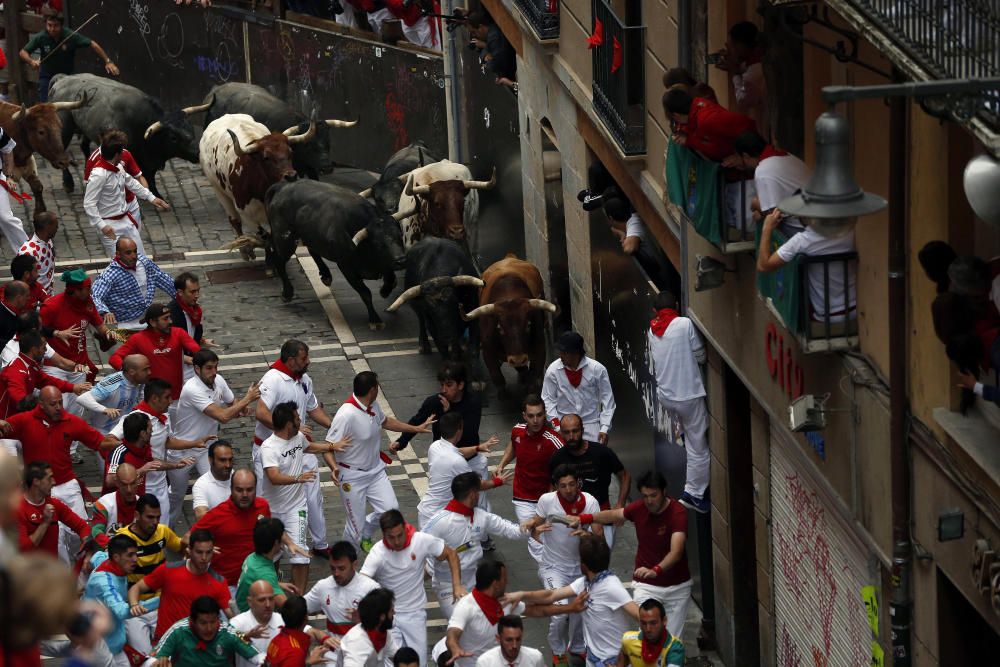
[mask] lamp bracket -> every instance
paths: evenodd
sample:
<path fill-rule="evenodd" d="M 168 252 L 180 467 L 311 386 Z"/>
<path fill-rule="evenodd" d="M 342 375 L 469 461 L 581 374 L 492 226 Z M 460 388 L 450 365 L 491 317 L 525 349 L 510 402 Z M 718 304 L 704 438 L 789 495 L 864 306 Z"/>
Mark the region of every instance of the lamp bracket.
<path fill-rule="evenodd" d="M 1000 96 L 1000 77 L 971 79 L 943 79 L 864 86 L 827 86 L 822 89 L 823 100 L 832 107 L 838 103 L 863 99 L 899 97 L 916 99 L 927 114 L 943 120 L 954 120 L 958 122 L 967 122 L 983 109 L 986 101 Z"/>

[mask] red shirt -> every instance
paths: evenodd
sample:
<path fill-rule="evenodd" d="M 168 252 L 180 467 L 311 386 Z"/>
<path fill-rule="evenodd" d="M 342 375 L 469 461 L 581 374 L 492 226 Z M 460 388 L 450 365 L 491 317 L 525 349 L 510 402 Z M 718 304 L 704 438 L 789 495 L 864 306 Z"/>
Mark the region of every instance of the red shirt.
<path fill-rule="evenodd" d="M 271 641 L 267 649 L 267 661 L 270 667 L 304 667 L 311 643 L 311 637 L 303 631 L 282 627 L 281 631 Z"/>
<path fill-rule="evenodd" d="M 635 524 L 638 546 L 635 558 L 635 567 L 651 568 L 660 563 L 669 552 L 672 535 L 678 532 L 687 534 L 687 514 L 685 508 L 677 501 L 671 500 L 665 510 L 658 514 L 651 514 L 641 499 L 624 506 L 624 517 Z M 643 579 L 641 582 L 660 587 L 675 586 L 691 579 L 685 552 L 674 566 L 652 579 Z"/>
<path fill-rule="evenodd" d="M 40 365 L 22 353 L 0 372 L 0 419 L 4 419 L 20 411 L 19 403 L 27 397 L 33 395 L 36 389 L 47 386 L 54 386 L 64 392 L 72 392 L 73 384 L 61 379 L 53 377 L 43 372 Z"/>
<path fill-rule="evenodd" d="M 124 171 L 137 180 L 142 174 L 141 169 L 128 149 L 122 150 L 122 158 L 121 163 Z M 83 179 L 85 183 L 89 179 L 91 172 L 96 164 L 101 159 L 100 150 L 98 146 L 86 160 L 85 165 Z M 126 188 L 125 193 L 125 200 L 127 204 L 135 199 L 135 194 Z"/>
<path fill-rule="evenodd" d="M 561 437 L 547 423 L 538 434 L 529 434 L 525 424 L 518 424 L 511 430 L 511 439 L 516 460 L 515 474 L 513 480 L 513 499 L 536 502 L 541 495 L 550 491 L 551 487 L 549 468 L 549 462 L 553 454 L 564 445 Z"/>
<path fill-rule="evenodd" d="M 29 285 L 29 297 L 25 307 L 25 312 L 36 310 L 40 304 L 44 303 L 50 296 L 43 287 L 37 280 Z"/>
<path fill-rule="evenodd" d="M 104 324 L 91 298 L 84 304 L 70 297 L 64 292 L 47 299 L 42 305 L 39 313 L 41 323 L 56 330 L 66 330 L 78 325 L 82 331 L 79 336 L 67 343 L 56 337 L 49 338 L 48 342 L 56 353 L 76 363 L 83 364 L 93 367 L 87 352 L 87 339 L 85 334 L 88 324 L 98 328 Z"/>
<path fill-rule="evenodd" d="M 38 528 L 43 520 L 44 503 L 40 506 L 32 503 L 23 495 L 16 518 L 18 526 L 20 552 L 25 553 L 35 551 L 47 552 L 54 557 L 58 557 L 59 522 L 64 524 L 76 532 L 84 541 L 89 538 L 90 530 L 89 524 L 61 501 L 53 497 L 46 498 L 45 503 L 50 504 L 55 508 L 53 519 L 37 547 L 29 538 Z"/>
<path fill-rule="evenodd" d="M 228 608 L 231 596 L 225 581 L 219 574 L 212 569 L 201 575 L 195 575 L 188 569 L 186 560 L 172 563 L 163 563 L 143 579 L 152 589 L 160 591 L 160 603 L 154 640 L 158 640 L 166 630 L 179 620 L 189 617 L 192 602 L 199 597 L 207 595 L 215 599 L 222 609 Z"/>
<path fill-rule="evenodd" d="M 686 147 L 701 153 L 711 160 L 719 162 L 735 153 L 734 141 L 742 133 L 756 129 L 755 121 L 747 115 L 729 111 L 715 102 L 702 98 L 694 98 L 688 117 L 688 121 L 683 128 L 687 135 Z"/>
<path fill-rule="evenodd" d="M 82 419 L 63 410 L 58 421 L 51 422 L 37 406 L 32 410 L 14 415 L 7 420 L 12 427 L 12 432 L 5 437 L 22 441 L 23 459 L 26 465 L 35 461 L 46 461 L 52 466 L 55 481 L 57 485 L 76 479 L 70 455 L 70 447 L 73 441 L 78 441 L 85 446 L 97 452 L 105 436 L 88 424 Z"/>
<path fill-rule="evenodd" d="M 102 494 L 109 493 L 115 487 L 108 487 L 105 482 L 108 476 L 116 472 L 118 467 L 125 462 L 132 465 L 138 470 L 154 459 L 151 447 L 148 443 L 144 448 L 138 449 L 133 448 L 132 444 L 122 441 L 121 445 L 111 451 L 105 461 L 104 474 L 104 480 L 102 480 Z M 144 495 L 146 477 L 143 473 L 139 481 L 137 495 Z"/>
<path fill-rule="evenodd" d="M 142 354 L 150 361 L 150 377 L 168 381 L 171 385 L 172 399 L 176 401 L 179 397 L 183 386 L 182 363 L 182 356 L 185 351 L 193 355 L 202 348 L 183 328 L 171 327 L 169 333 L 163 334 L 151 328 L 132 334 L 128 339 L 110 358 L 108 363 L 116 370 L 121 370 L 124 358 L 132 354 Z"/>
<path fill-rule="evenodd" d="M 215 539 L 215 546 L 218 551 L 213 560 L 213 568 L 227 579 L 230 585 L 237 586 L 243 562 L 249 554 L 254 553 L 253 531 L 258 519 L 271 517 L 270 505 L 264 498 L 256 497 L 253 505 L 245 510 L 239 509 L 230 498 L 208 512 L 193 526 L 192 530 L 203 528 L 208 529 Z"/>

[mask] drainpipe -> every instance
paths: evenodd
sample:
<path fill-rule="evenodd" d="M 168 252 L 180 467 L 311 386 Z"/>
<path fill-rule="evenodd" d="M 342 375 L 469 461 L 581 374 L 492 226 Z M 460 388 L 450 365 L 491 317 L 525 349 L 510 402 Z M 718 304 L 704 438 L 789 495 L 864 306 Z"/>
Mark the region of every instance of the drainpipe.
<path fill-rule="evenodd" d="M 449 159 L 454 162 L 462 162 L 464 149 L 462 142 L 461 85 L 457 74 L 461 71 L 460 51 L 455 35 L 455 31 L 446 31 L 442 34 L 447 38 L 442 40 L 443 52 L 443 62 L 446 103 L 446 117 Z M 454 6 L 454 0 L 442 0 L 441 5 L 442 14 L 449 15 L 453 14 Z"/>
<path fill-rule="evenodd" d="M 892 531 L 893 546 L 892 558 L 890 612 L 891 618 L 891 648 L 894 667 L 909 667 L 912 663 L 911 640 L 912 610 L 911 579 L 912 551 L 911 536 L 909 457 L 907 422 L 908 416 L 907 394 L 906 231 L 906 205 L 908 114 L 908 101 L 901 97 L 889 98 L 890 115 L 889 178 L 889 245 L 888 270 L 890 377 L 890 444 Z M 897 82 L 903 80 L 897 70 L 894 77 Z"/>

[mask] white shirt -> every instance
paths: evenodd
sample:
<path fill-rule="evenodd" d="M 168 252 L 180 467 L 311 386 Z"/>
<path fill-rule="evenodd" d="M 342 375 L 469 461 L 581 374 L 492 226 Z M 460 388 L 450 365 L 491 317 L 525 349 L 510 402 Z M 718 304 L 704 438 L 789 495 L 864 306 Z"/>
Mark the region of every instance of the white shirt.
<path fill-rule="evenodd" d="M 342 637 L 340 650 L 341 660 L 339 667 L 392 667 L 393 663 L 392 659 L 397 650 L 393 633 L 389 632 L 384 646 L 381 652 L 376 652 L 374 647 L 363 626 L 359 622 L 347 634 Z"/>
<path fill-rule="evenodd" d="M 117 491 L 113 491 L 100 497 L 97 502 L 106 510 L 107 516 L 106 528 L 105 532 L 109 537 L 114 535 L 123 525 L 118 520 L 118 509 L 117 504 L 118 496 Z"/>
<path fill-rule="evenodd" d="M 379 456 L 382 436 L 382 425 L 385 420 L 385 416 L 376 400 L 370 407 L 372 414 L 346 400 L 337 410 L 326 436 L 327 442 L 335 442 L 349 435 L 353 438 L 350 445 L 342 452 L 336 454 L 337 463 L 350 469 L 363 470 L 371 470 L 384 466 Z M 352 397 L 360 405 L 364 404 L 356 397 Z"/>
<path fill-rule="evenodd" d="M 572 530 L 567 526 L 557 523 L 552 525 L 552 529 L 541 535 L 543 547 L 543 564 L 563 570 L 579 571 L 580 564 L 579 547 L 579 538 L 571 535 Z M 553 491 L 542 495 L 536 505 L 536 514 L 541 517 L 546 517 L 550 515 L 566 515 L 558 497 L 558 492 Z M 581 491 L 580 493 L 585 499 L 584 507 L 579 514 L 593 514 L 600 511 L 599 502 L 591 495 Z"/>
<path fill-rule="evenodd" d="M 192 508 L 205 507 L 210 510 L 224 502 L 231 496 L 231 478 L 224 481 L 217 480 L 210 470 L 198 478 L 193 485 L 192 496 Z"/>
<path fill-rule="evenodd" d="M 689 318 L 678 316 L 669 324 L 662 337 L 655 335 L 651 329 L 647 331 L 648 357 L 652 362 L 657 388 L 657 395 L 662 400 L 685 401 L 706 396 L 699 363 L 704 363 L 705 357 L 704 344 L 696 328 Z"/>
<path fill-rule="evenodd" d="M 836 261 L 828 264 L 829 278 L 829 304 L 827 304 L 824 289 L 824 265 L 820 263 L 808 265 L 808 274 L 809 293 L 814 319 L 822 319 L 827 312 L 831 313 L 830 321 L 835 322 L 844 322 L 846 310 L 856 308 L 856 261 L 848 261 L 848 298 L 845 303 L 845 284 L 843 262 Z M 777 249 L 777 255 L 785 262 L 792 262 L 797 255 L 817 256 L 850 252 L 855 249 L 854 232 L 838 238 L 828 238 L 807 227 L 805 230 L 795 235 Z"/>
<path fill-rule="evenodd" d="M 283 625 L 283 619 L 278 612 L 274 610 L 267 624 L 268 631 L 265 633 L 266 637 L 252 638 L 251 643 L 262 655 L 266 655 L 269 644 L 276 637 Z M 252 611 L 248 610 L 235 616 L 229 620 L 229 624 L 234 630 L 245 633 L 256 627 L 260 624 L 253 615 Z M 255 663 L 248 661 L 236 653 L 236 660 L 235 667 L 249 667 Z"/>
<path fill-rule="evenodd" d="M 347 586 L 339 586 L 331 575 L 318 581 L 305 596 L 308 612 L 312 614 L 322 610 L 326 618 L 328 631 L 339 637 L 344 634 L 342 627 L 354 625 L 352 618 L 361 599 L 371 591 L 379 588 L 378 583 L 369 577 L 356 573 Z"/>
<path fill-rule="evenodd" d="M 637 237 L 642 241 L 646 241 L 646 232 L 645 227 L 637 213 L 633 213 L 626 222 L 626 228 L 625 237 Z"/>
<path fill-rule="evenodd" d="M 150 444 L 153 460 L 165 460 L 166 442 L 171 432 L 171 422 L 168 414 L 164 414 L 166 421 L 162 424 L 155 415 L 141 410 L 134 410 L 128 414 L 139 413 L 146 414 L 149 418 L 152 425 Z M 147 488 L 153 485 L 166 483 L 166 471 L 152 471 L 145 473 Z M 124 419 L 129 415 L 124 415 L 109 433 L 123 440 Z"/>
<path fill-rule="evenodd" d="M 428 450 L 428 486 L 417 508 L 421 528 L 453 498 L 451 491 L 451 482 L 457 475 L 472 471 L 469 463 L 454 444 L 442 438 L 432 443 Z"/>
<path fill-rule="evenodd" d="M 761 210 L 765 211 L 777 207 L 782 200 L 794 194 L 805 187 L 811 175 L 810 171 L 803 161 L 796 156 L 788 154 L 786 155 L 774 155 L 759 161 L 754 173 L 754 178 Z"/>
<path fill-rule="evenodd" d="M 260 399 L 268 410 L 272 411 L 276 405 L 285 402 L 294 402 L 297 407 L 299 418 L 305 423 L 308 413 L 320 406 L 319 400 L 315 395 L 312 381 L 308 373 L 303 374 L 301 378 L 296 379 L 276 369 L 269 369 L 259 382 Z M 271 435 L 272 431 L 261 422 L 257 421 L 255 427 L 255 446 Z M 309 453 L 304 456 L 304 469 L 309 470 L 316 470 L 318 466 L 318 460 L 315 454 Z"/>
<path fill-rule="evenodd" d="M 463 585 L 468 591 L 474 585 L 476 568 L 483 555 L 481 543 L 491 536 L 495 536 L 515 540 L 524 540 L 528 536 L 521 529 L 519 525 L 477 507 L 471 520 L 467 517 L 455 512 L 443 509 L 434 515 L 422 529 L 426 533 L 442 539 L 445 544 L 458 552 Z M 433 569 L 433 580 L 435 584 L 451 583 L 451 572 L 447 561 L 434 561 L 432 565 Z"/>
<path fill-rule="evenodd" d="M 298 483 L 279 485 L 273 484 L 268 477 L 267 470 L 275 467 L 281 474 L 296 477 L 302 473 L 303 467 L 304 450 L 309 444 L 304 435 L 298 432 L 292 438 L 287 440 L 272 433 L 260 446 L 260 458 L 264 474 L 262 481 L 262 495 L 270 504 L 274 514 L 285 514 L 305 508 L 306 504 L 305 485 Z"/>
<path fill-rule="evenodd" d="M 185 440 L 196 440 L 212 435 L 218 435 L 220 423 L 205 413 L 206 409 L 213 405 L 224 407 L 234 402 L 235 398 L 228 384 L 221 375 L 217 375 L 212 387 L 207 386 L 199 377 L 193 377 L 185 382 L 174 410 L 173 429 L 173 436 Z"/>
<path fill-rule="evenodd" d="M 458 667 L 474 667 L 478 658 L 496 644 L 497 625 L 490 623 L 471 592 L 456 603 L 448 623 L 448 628 L 456 628 L 462 631 L 459 641 L 460 648 L 474 654 L 470 657 L 459 658 L 454 664 Z M 504 615 L 521 615 L 526 607 L 523 602 L 515 606 L 503 605 Z M 434 648 L 432 654 L 435 661 L 438 655 L 446 650 L 446 638 L 442 638 Z"/>
<path fill-rule="evenodd" d="M 561 359 L 556 359 L 546 370 L 544 377 L 541 397 L 545 403 L 546 413 L 549 419 L 559 419 L 568 414 L 576 414 L 581 417 L 584 427 L 584 438 L 589 441 L 597 442 L 599 433 L 610 433 L 612 420 L 616 406 L 610 382 L 606 368 L 594 359 L 584 356 L 581 361 L 582 377 L 578 387 L 573 387 L 565 373 L 565 367 Z"/>
<path fill-rule="evenodd" d="M 35 257 L 39 265 L 39 271 L 38 282 L 48 295 L 53 295 L 52 284 L 54 278 L 55 258 L 54 244 L 51 240 L 43 241 L 35 234 L 23 244 L 17 254 L 26 254 Z"/>
<path fill-rule="evenodd" d="M 632 601 L 632 597 L 614 574 L 610 574 L 590 586 L 587 607 L 582 613 L 583 627 L 585 642 L 588 650 L 601 660 L 611 659 L 617 656 L 621 648 L 622 636 L 632 626 L 632 617 L 622 608 Z M 582 592 L 588 586 L 585 577 L 581 577 L 569 584 L 575 594 Z"/>
<path fill-rule="evenodd" d="M 512 662 L 506 659 L 502 652 L 502 648 L 497 646 L 483 653 L 476 661 L 476 667 L 544 667 L 544 660 L 541 651 L 522 644 L 517 658 Z"/>
<path fill-rule="evenodd" d="M 131 190 L 138 198 L 151 202 L 156 198 L 151 192 L 124 170 L 119 164 L 117 170 L 113 171 L 100 167 L 94 168 L 86 185 L 84 200 L 84 209 L 92 225 L 100 229 L 108 225 L 108 219 L 118 216 L 126 212 L 125 189 Z M 116 221 L 131 224 L 127 217 Z"/>
<path fill-rule="evenodd" d="M 439 557 L 444 553 L 445 543 L 440 538 L 417 531 L 412 537 L 410 546 L 398 551 L 389 550 L 382 540 L 375 544 L 362 566 L 361 573 L 374 579 L 383 587 L 394 591 L 396 614 L 408 612 L 423 611 L 427 600 L 423 584 L 424 568 L 426 559 Z"/>
<path fill-rule="evenodd" d="M 18 338 L 16 336 L 8 341 L 0 354 L 0 368 L 4 368 L 14 361 L 20 353 Z M 53 357 L 55 353 L 54 349 L 46 343 L 44 359 L 49 359 Z M 44 373 L 49 371 L 43 369 Z"/>

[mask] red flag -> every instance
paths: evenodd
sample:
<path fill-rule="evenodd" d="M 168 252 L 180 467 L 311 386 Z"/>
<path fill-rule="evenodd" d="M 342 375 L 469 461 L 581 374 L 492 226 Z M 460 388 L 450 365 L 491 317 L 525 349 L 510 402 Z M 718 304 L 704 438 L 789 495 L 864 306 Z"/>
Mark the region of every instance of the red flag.
<path fill-rule="evenodd" d="M 595 18 L 593 32 L 590 37 L 587 37 L 588 49 L 592 49 L 603 44 L 603 24 L 601 20 Z"/>
<path fill-rule="evenodd" d="M 622 50 L 621 45 L 617 37 L 618 36 L 613 36 L 613 56 L 611 69 L 611 73 L 614 73 L 621 68 L 623 61 Z"/>

